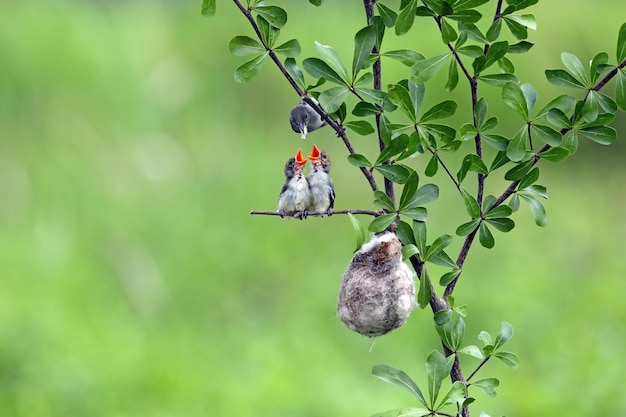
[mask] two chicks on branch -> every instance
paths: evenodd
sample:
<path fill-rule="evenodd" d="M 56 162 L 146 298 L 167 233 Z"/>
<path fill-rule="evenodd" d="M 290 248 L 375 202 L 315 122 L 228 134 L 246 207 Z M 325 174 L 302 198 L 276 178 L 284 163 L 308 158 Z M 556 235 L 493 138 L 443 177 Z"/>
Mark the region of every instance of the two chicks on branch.
<path fill-rule="evenodd" d="M 330 176 L 331 162 L 329 155 L 324 151 L 320 151 L 315 144 L 308 158 L 303 157 L 300 148 L 295 157 L 291 157 L 286 163 L 284 170 L 286 181 L 282 187 L 278 201 L 278 210 L 283 218 L 288 212 L 294 217 L 302 219 L 306 218 L 309 213 L 331 215 L 334 206 L 335 192 Z M 309 175 L 304 176 L 304 168 L 308 160 L 312 163 Z"/>

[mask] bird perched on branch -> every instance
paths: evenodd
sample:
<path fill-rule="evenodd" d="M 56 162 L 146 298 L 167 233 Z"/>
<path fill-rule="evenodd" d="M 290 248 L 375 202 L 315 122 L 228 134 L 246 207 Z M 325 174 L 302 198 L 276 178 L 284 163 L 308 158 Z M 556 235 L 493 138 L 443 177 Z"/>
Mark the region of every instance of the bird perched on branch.
<path fill-rule="evenodd" d="M 283 218 L 287 212 L 293 212 L 294 217 L 298 217 L 302 219 L 306 218 L 307 214 L 307 208 L 310 204 L 311 200 L 311 194 L 307 180 L 303 173 L 304 166 L 308 160 L 302 156 L 300 148 L 295 157 L 292 157 L 286 162 L 284 170 L 286 181 L 281 190 L 278 201 L 278 210 Z"/>
<path fill-rule="evenodd" d="M 306 139 L 307 134 L 324 126 L 327 124 L 321 117 L 307 102 L 303 100 L 291 109 L 290 114 L 290 122 L 292 130 L 297 133 L 300 133 L 302 139 Z M 319 103 L 315 99 L 311 97 L 314 102 L 319 105 Z"/>
<path fill-rule="evenodd" d="M 307 177 L 308 182 L 312 198 L 307 210 L 310 213 L 325 213 L 331 216 L 334 205 L 335 193 L 332 181 L 330 177 L 331 161 L 327 152 L 319 150 L 315 144 L 308 159 L 311 163 L 311 169 Z"/>
<path fill-rule="evenodd" d="M 402 245 L 395 232 L 387 231 L 376 235 L 354 255 L 342 278 L 337 310 L 340 320 L 351 330 L 370 337 L 381 336 L 403 325 L 406 321 L 412 309 L 416 306 L 415 293 L 414 274 L 402 259 Z"/>

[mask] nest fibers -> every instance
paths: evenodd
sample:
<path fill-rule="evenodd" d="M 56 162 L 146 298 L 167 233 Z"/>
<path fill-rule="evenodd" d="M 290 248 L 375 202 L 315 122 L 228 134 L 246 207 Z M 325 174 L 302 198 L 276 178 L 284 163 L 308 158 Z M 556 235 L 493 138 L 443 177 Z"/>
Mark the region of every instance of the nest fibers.
<path fill-rule="evenodd" d="M 406 321 L 412 309 L 416 306 L 415 295 L 414 274 L 408 266 L 402 261 L 402 245 L 394 232 L 386 232 L 375 236 L 355 254 L 343 275 L 339 296 L 337 312 L 342 322 L 351 330 L 370 337 L 383 335 L 403 325 Z"/>

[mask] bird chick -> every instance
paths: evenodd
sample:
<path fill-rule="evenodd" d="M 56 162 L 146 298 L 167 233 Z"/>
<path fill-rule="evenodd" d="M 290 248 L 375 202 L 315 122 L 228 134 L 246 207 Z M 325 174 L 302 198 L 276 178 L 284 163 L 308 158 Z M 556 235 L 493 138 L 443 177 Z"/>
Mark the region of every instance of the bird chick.
<path fill-rule="evenodd" d="M 304 166 L 308 160 L 302 156 L 301 150 L 298 150 L 296 156 L 291 158 L 286 162 L 284 170 L 286 181 L 281 189 L 278 201 L 278 210 L 283 218 L 287 212 L 293 212 L 294 217 L 298 217 L 302 219 L 306 218 L 307 214 L 306 208 L 310 205 L 311 198 L 311 194 L 307 180 L 303 173 Z"/>
<path fill-rule="evenodd" d="M 334 207 L 335 193 L 332 181 L 330 177 L 331 161 L 327 152 L 319 150 L 315 144 L 308 158 L 311 162 L 311 169 L 307 177 L 307 179 L 311 193 L 311 202 L 307 209 L 308 213 L 324 213 L 330 216 Z"/>
<path fill-rule="evenodd" d="M 291 109 L 290 114 L 290 122 L 292 130 L 297 133 L 300 133 L 302 139 L 306 139 L 307 134 L 324 126 L 327 124 L 321 117 L 307 102 L 303 100 Z M 312 96 L 311 98 L 316 104 L 320 104 Z"/>
<path fill-rule="evenodd" d="M 351 330 L 369 337 L 381 336 L 403 325 L 409 317 L 411 311 L 416 305 L 414 275 L 410 268 L 402 261 L 402 245 L 395 233 L 387 231 L 383 233 L 376 235 L 355 254 L 343 275 L 339 295 L 337 312 L 341 321 Z"/>

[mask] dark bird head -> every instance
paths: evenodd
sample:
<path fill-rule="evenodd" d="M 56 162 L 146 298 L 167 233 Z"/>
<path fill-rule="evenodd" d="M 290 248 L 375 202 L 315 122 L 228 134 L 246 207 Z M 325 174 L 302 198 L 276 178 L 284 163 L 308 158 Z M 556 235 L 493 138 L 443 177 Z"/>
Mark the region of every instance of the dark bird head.
<path fill-rule="evenodd" d="M 293 131 L 301 134 L 301 139 L 305 139 L 308 133 L 326 125 L 326 122 L 322 120 L 320 116 L 309 104 L 304 101 L 302 101 L 292 108 L 290 114 L 290 124 Z"/>

